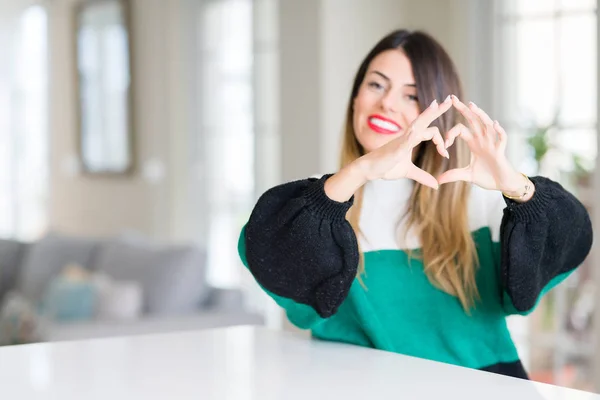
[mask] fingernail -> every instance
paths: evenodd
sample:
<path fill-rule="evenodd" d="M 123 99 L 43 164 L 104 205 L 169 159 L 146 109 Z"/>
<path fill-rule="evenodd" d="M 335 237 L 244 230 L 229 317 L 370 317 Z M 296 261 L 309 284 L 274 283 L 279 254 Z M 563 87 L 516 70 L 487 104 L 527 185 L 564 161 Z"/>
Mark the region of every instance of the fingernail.
<path fill-rule="evenodd" d="M 445 151 L 446 157 L 448 160 L 450 158 L 449 155 L 448 151 Z"/>
<path fill-rule="evenodd" d="M 477 108 L 479 107 L 473 102 L 470 102 L 469 105 L 474 107 Z"/>
<path fill-rule="evenodd" d="M 444 103 L 450 102 L 448 101 L 451 101 L 451 95 L 449 95 L 445 98 Z"/>
<path fill-rule="evenodd" d="M 430 107 L 438 106 L 437 105 L 437 101 L 435 98 L 430 105 Z"/>
<path fill-rule="evenodd" d="M 456 97 L 453 93 L 451 96 L 452 99 L 458 100 L 457 95 Z"/>

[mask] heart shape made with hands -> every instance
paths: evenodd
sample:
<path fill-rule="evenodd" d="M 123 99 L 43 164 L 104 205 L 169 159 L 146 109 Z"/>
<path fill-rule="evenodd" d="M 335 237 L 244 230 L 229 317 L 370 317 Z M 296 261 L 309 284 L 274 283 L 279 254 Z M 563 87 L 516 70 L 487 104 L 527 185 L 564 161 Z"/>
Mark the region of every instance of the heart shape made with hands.
<path fill-rule="evenodd" d="M 507 140 L 507 134 L 497 121 L 493 121 L 484 111 L 471 102 L 468 106 L 463 104 L 456 96 L 452 95 L 447 97 L 445 101 L 439 104 L 434 100 L 430 106 L 420 114 L 411 126 L 410 150 L 423 141 L 430 140 L 434 142 L 439 154 L 449 159 L 448 148 L 454 144 L 455 140 L 459 137 L 467 143 L 471 153 L 470 164 L 466 167 L 453 169 L 446 171 L 436 178 L 425 171 L 417 167 L 411 162 L 405 174 L 406 177 L 436 189 L 442 184 L 459 181 L 471 182 L 485 189 L 494 190 L 503 190 L 515 187 L 515 182 L 520 182 L 523 177 L 511 165 L 505 155 Z M 451 128 L 446 134 L 446 140 L 443 139 L 437 127 L 428 127 L 432 122 L 453 107 L 458 110 L 465 118 L 470 128 L 460 123 Z"/>

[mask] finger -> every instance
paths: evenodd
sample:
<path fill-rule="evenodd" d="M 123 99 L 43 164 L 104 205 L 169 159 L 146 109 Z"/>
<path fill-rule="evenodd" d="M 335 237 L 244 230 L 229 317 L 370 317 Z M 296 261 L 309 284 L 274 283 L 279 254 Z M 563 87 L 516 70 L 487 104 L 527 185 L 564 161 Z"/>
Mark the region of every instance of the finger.
<path fill-rule="evenodd" d="M 413 130 L 423 130 L 427 128 L 432 122 L 451 108 L 452 104 L 451 98 L 449 95 L 441 104 L 437 104 L 436 100 L 433 101 L 430 106 L 421 113 L 415 120 L 413 124 Z"/>
<path fill-rule="evenodd" d="M 442 184 L 459 181 L 463 181 L 470 182 L 472 179 L 472 175 L 471 171 L 469 167 L 462 168 L 452 169 L 445 172 L 440 175 L 437 180 L 440 185 Z"/>
<path fill-rule="evenodd" d="M 431 140 L 436 146 L 438 153 L 445 157 L 449 159 L 449 154 L 444 145 L 444 141 L 438 127 L 429 127 L 422 132 L 420 136 L 420 141 L 427 140 Z"/>
<path fill-rule="evenodd" d="M 445 147 L 448 148 L 453 144 L 456 138 L 460 136 L 468 144 L 474 140 L 473 136 L 469 129 L 464 125 L 459 123 L 448 131 L 447 136 L 445 143 Z"/>
<path fill-rule="evenodd" d="M 494 121 L 494 127 L 496 131 L 498 134 L 498 144 L 499 148 L 503 153 L 506 149 L 508 139 L 505 131 L 499 123 L 498 121 Z"/>
<path fill-rule="evenodd" d="M 494 123 L 487 113 L 477 106 L 475 103 L 471 102 L 469 105 L 469 109 L 477 115 L 485 126 L 485 128 L 482 132 L 482 134 L 495 143 L 497 137 L 497 133 L 494 128 Z"/>
<path fill-rule="evenodd" d="M 478 135 L 482 134 L 483 126 L 481 119 L 470 109 L 455 96 L 453 94 L 452 99 L 452 103 L 455 108 L 464 116 L 471 127 L 473 135 Z"/>
<path fill-rule="evenodd" d="M 407 172 L 406 177 L 427 186 L 437 190 L 439 186 L 437 181 L 432 175 L 421 169 L 417 167 L 412 163 Z"/>
<path fill-rule="evenodd" d="M 482 121 L 484 124 L 492 126 L 493 125 L 493 121 L 488 115 L 485 111 L 478 107 L 475 103 L 472 102 L 468 105 L 470 105 L 469 109 L 479 116 Z"/>

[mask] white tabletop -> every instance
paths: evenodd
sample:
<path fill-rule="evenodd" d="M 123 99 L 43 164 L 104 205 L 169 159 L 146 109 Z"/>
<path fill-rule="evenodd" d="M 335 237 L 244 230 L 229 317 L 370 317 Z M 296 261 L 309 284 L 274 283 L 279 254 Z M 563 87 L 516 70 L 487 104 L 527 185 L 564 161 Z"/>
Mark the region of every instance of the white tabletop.
<path fill-rule="evenodd" d="M 543 399 L 580 400 L 600 399 L 598 395 L 536 383 L 385 352 L 340 344 L 313 341 L 290 334 L 253 327 L 237 327 L 217 330 L 16 346 L 0 348 L 0 398 L 26 400 L 39 399 L 54 400 L 96 399 L 100 400 L 159 399 L 262 399 L 341 399 L 346 400 L 375 398 L 489 400 Z"/>

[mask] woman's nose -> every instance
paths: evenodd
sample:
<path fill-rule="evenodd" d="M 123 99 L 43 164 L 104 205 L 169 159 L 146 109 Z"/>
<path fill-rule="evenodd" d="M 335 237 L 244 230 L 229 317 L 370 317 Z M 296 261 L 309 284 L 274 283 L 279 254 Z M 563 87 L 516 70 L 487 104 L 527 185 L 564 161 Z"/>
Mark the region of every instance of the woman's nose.
<path fill-rule="evenodd" d="M 396 112 L 398 108 L 398 100 L 396 96 L 391 92 L 387 92 L 383 97 L 381 101 L 382 108 L 386 111 L 392 112 Z"/>

